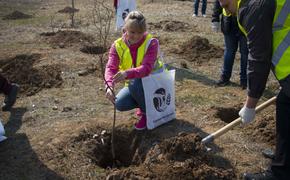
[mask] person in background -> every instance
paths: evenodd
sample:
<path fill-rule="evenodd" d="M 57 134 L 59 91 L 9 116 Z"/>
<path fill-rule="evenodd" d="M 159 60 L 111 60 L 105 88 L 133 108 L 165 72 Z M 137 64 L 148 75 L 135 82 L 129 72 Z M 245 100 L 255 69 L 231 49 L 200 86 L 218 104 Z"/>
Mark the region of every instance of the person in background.
<path fill-rule="evenodd" d="M 275 155 L 269 168 L 265 171 L 254 173 L 244 173 L 244 179 L 253 180 L 271 180 L 275 179 L 280 180 L 288 180 L 290 176 L 290 57 L 290 20 L 289 16 L 290 10 L 290 1 L 280 0 L 219 0 L 222 7 L 225 8 L 227 13 L 237 14 L 239 26 L 243 33 L 247 35 L 249 52 L 248 63 L 248 91 L 246 100 L 244 106 L 239 113 L 243 123 L 246 124 L 254 120 L 255 114 L 255 108 L 265 88 L 270 69 L 272 69 L 275 76 L 279 82 L 281 89 L 276 100 L 276 142 Z"/>
<path fill-rule="evenodd" d="M 115 15 L 117 12 L 118 0 L 114 0 L 114 1 L 113 5 L 115 10 Z"/>
<path fill-rule="evenodd" d="M 2 111 L 10 111 L 12 107 L 15 103 L 16 102 L 17 94 L 19 89 L 19 85 L 14 83 L 10 83 L 5 77 L 0 74 L 0 90 L 5 96 L 4 101 L 2 107 Z M 2 120 L 0 117 L 0 142 L 5 141 L 3 140 L 8 139 L 4 136 L 5 134 L 4 126 L 2 124 Z"/>
<path fill-rule="evenodd" d="M 193 7 L 194 12 L 193 13 L 192 17 L 197 17 L 198 15 L 199 4 L 200 0 L 194 0 Z M 203 17 L 206 17 L 207 0 L 202 0 L 202 4 L 201 13 Z"/>
<path fill-rule="evenodd" d="M 145 99 L 142 81 L 141 78 L 147 76 L 151 73 L 162 69 L 163 65 L 161 61 L 157 57 L 159 46 L 158 40 L 152 37 L 152 35 L 146 32 L 146 20 L 142 13 L 137 11 L 133 11 L 128 14 L 125 20 L 124 28 L 123 32 L 124 32 L 123 36 L 115 41 L 112 45 L 109 52 L 109 58 L 105 70 L 106 96 L 111 102 L 115 104 L 117 110 L 122 111 L 127 111 L 136 108 L 137 110 L 137 114 L 140 119 L 135 125 L 135 129 L 142 130 L 146 128 L 146 112 Z M 118 93 L 115 98 L 112 91 L 117 83 L 124 82 L 125 80 L 125 85 Z"/>
<path fill-rule="evenodd" d="M 0 90 L 5 96 L 4 102 L 2 107 L 2 111 L 10 111 L 12 107 L 15 103 L 16 102 L 17 94 L 19 89 L 19 85 L 14 83 L 10 83 L 5 77 L 0 74 Z"/>
<path fill-rule="evenodd" d="M 225 15 L 225 10 L 223 13 L 223 9 L 220 5 L 219 1 L 217 0 L 214 3 L 212 18 L 212 27 L 213 31 L 218 32 L 220 26 L 222 32 L 224 36 L 225 47 L 224 56 L 223 66 L 221 71 L 221 75 L 219 80 L 217 83 L 218 86 L 224 86 L 229 84 L 231 76 L 236 53 L 239 46 L 240 56 L 240 85 L 242 89 L 246 89 L 247 85 L 247 67 L 248 53 L 247 40 L 244 34 L 240 30 L 237 23 L 236 16 L 229 15 L 229 16 Z M 220 19 L 221 13 L 222 15 Z"/>

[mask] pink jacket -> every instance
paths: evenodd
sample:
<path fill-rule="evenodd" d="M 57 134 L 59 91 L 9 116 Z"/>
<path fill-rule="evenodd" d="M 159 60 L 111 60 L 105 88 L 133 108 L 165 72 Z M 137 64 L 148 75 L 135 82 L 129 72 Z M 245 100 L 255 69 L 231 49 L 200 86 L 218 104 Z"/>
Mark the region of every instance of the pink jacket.
<path fill-rule="evenodd" d="M 154 64 L 157 58 L 159 44 L 157 39 L 153 38 L 151 41 L 149 46 L 147 50 L 141 65 L 138 67 L 136 67 L 126 70 L 127 77 L 126 79 L 142 78 L 150 74 L 154 66 Z M 111 88 L 113 85 L 113 77 L 119 70 L 119 64 L 120 62 L 119 57 L 115 48 L 115 44 L 112 44 L 112 45 L 109 52 L 109 58 L 106 66 L 105 73 L 105 79 L 108 83 L 108 84 Z M 138 42 L 130 46 L 125 38 L 125 33 L 122 37 L 125 43 L 126 43 L 130 50 L 131 55 L 133 60 L 133 64 L 136 64 L 137 52 L 138 48 L 141 46 L 144 41 L 147 34 L 148 33 L 144 33 L 143 38 Z"/>

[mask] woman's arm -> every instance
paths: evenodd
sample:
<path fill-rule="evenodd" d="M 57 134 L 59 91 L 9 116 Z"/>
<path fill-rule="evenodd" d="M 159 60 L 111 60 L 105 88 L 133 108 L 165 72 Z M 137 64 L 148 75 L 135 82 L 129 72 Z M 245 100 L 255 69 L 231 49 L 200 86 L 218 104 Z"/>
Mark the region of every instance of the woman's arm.
<path fill-rule="evenodd" d="M 109 53 L 109 57 L 108 61 L 106 65 L 105 74 L 105 79 L 109 86 L 112 87 L 113 87 L 113 77 L 119 70 L 119 64 L 120 62 L 119 57 L 116 50 L 115 45 L 116 44 L 113 44 L 110 49 Z"/>

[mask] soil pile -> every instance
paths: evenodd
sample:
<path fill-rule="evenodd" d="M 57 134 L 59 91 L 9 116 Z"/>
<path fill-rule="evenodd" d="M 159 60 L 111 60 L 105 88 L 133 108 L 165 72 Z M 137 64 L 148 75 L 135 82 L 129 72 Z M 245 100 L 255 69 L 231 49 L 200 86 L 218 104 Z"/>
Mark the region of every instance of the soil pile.
<path fill-rule="evenodd" d="M 28 95 L 32 95 L 40 91 L 45 88 L 59 87 L 63 81 L 61 77 L 61 72 L 60 67 L 56 65 L 52 65 L 42 66 L 35 68 L 33 66 L 40 58 L 40 54 L 35 54 L 29 55 L 21 54 L 23 55 L 18 55 L 12 58 L 0 60 L 0 67 L 2 71 L 1 75 L 2 74 L 12 82 L 16 82 L 16 83 L 20 84 L 21 88 L 20 92 Z"/>
<path fill-rule="evenodd" d="M 201 143 L 201 138 L 198 134 L 179 133 L 179 135 L 170 138 L 160 139 L 153 134 L 148 133 L 148 134 L 141 133 L 134 130 L 130 130 L 126 127 L 117 127 L 115 130 L 114 142 L 115 154 L 115 161 L 113 162 L 111 147 L 111 131 L 100 127 L 82 130 L 79 135 L 72 139 L 67 143 L 61 143 L 70 148 L 70 152 L 74 152 L 78 155 L 85 153 L 91 160 L 96 165 L 106 169 L 108 179 L 142 179 L 146 178 L 153 179 L 233 179 L 235 176 L 234 170 L 230 167 L 219 167 L 213 163 L 213 156 L 208 152 L 206 152 L 205 148 Z M 108 171 L 108 168 L 114 168 Z"/>
<path fill-rule="evenodd" d="M 275 129 L 276 127 L 275 122 L 275 118 L 271 115 L 266 115 L 261 117 L 257 115 L 254 121 L 249 125 L 247 125 L 247 128 L 241 127 L 242 132 L 245 134 L 254 139 L 253 140 L 253 141 L 258 142 L 263 142 L 273 146 L 275 145 L 276 135 Z M 234 120 L 235 120 L 239 117 L 238 113 L 241 108 L 242 108 L 243 104 L 237 104 L 239 105 L 235 105 L 232 107 L 213 107 L 214 110 L 213 115 L 216 119 L 217 118 L 226 123 L 230 123 Z"/>
<path fill-rule="evenodd" d="M 206 152 L 205 149 L 200 142 L 201 140 L 200 136 L 194 134 L 190 134 L 182 133 L 178 136 L 163 140 L 163 141 L 151 147 L 145 157 L 145 160 L 140 164 L 135 165 L 127 168 L 123 168 L 119 170 L 114 170 L 108 175 L 108 179 L 177 179 L 232 179 L 235 177 L 234 172 L 231 168 L 224 169 L 220 167 L 216 167 L 215 165 L 211 163 L 212 156 Z"/>
<path fill-rule="evenodd" d="M 79 9 L 77 9 L 70 7 L 65 7 L 65 8 L 58 11 L 58 13 L 74 13 L 79 11 Z"/>
<path fill-rule="evenodd" d="M 162 29 L 164 31 L 168 31 L 170 32 L 175 31 L 179 31 L 183 32 L 190 29 L 190 27 L 188 23 L 186 23 L 178 21 L 173 21 L 163 20 L 165 21 L 161 21 L 158 23 L 148 23 L 149 27 L 150 30 L 157 29 Z"/>
<path fill-rule="evenodd" d="M 100 46 L 94 46 L 84 45 L 81 49 L 80 47 L 80 51 L 84 53 L 91 54 L 102 54 L 106 52 L 107 50 L 107 48 Z"/>
<path fill-rule="evenodd" d="M 250 136 L 250 137 L 254 137 L 254 140 L 257 142 L 264 142 L 269 144 L 273 146 L 275 145 L 276 135 L 276 122 L 274 117 L 272 116 L 274 115 L 267 115 L 265 116 L 260 118 L 256 118 L 254 122 L 248 128 L 248 130 L 244 130 L 244 133 Z"/>
<path fill-rule="evenodd" d="M 3 20 L 12 20 L 23 19 L 32 18 L 32 16 L 30 15 L 25 14 L 19 11 L 16 11 L 12 12 L 13 13 L 7 15 L 3 17 Z"/>
<path fill-rule="evenodd" d="M 44 39 L 54 46 L 58 46 L 62 48 L 69 47 L 74 45 L 81 44 L 92 43 L 94 40 L 95 39 L 91 36 L 83 33 L 79 31 L 72 31 L 66 30 L 64 31 L 59 31 L 54 33 L 52 32 L 41 33 L 40 35 L 44 37 Z"/>
<path fill-rule="evenodd" d="M 196 64 L 200 64 L 203 62 L 207 62 L 212 58 L 219 58 L 223 56 L 223 50 L 220 48 L 213 45 L 209 43 L 208 39 L 200 37 L 201 36 L 194 36 L 189 40 L 180 45 L 179 46 L 178 48 L 173 50 L 172 52 L 175 53 L 183 55 L 188 61 L 198 63 Z"/>

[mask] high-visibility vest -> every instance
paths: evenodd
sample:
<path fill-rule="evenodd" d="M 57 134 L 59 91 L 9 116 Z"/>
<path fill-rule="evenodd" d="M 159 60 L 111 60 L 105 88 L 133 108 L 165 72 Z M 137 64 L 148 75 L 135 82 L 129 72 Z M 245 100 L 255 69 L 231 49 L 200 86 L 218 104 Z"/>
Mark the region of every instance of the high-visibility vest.
<path fill-rule="evenodd" d="M 274 73 L 277 79 L 280 81 L 290 77 L 290 22 L 290 1 L 288 0 L 276 0 L 276 7 L 272 30 L 273 30 L 273 48 L 272 63 L 274 67 Z M 244 34 L 247 35 L 247 34 L 246 30 L 242 27 L 238 20 L 239 27 Z M 238 0 L 238 10 L 240 5 L 241 0 Z"/>
<path fill-rule="evenodd" d="M 122 38 L 120 38 L 115 41 L 115 47 L 120 60 L 119 69 L 123 71 L 134 67 L 133 64 L 133 60 L 131 55 L 130 50 L 126 43 L 124 42 Z M 144 41 L 138 49 L 137 52 L 136 67 L 140 66 L 141 65 L 147 50 L 149 46 L 152 39 L 152 35 L 151 34 L 147 34 L 145 39 Z M 157 70 L 163 67 L 163 65 L 162 61 L 158 58 L 155 62 L 154 66 L 153 71 Z"/>

